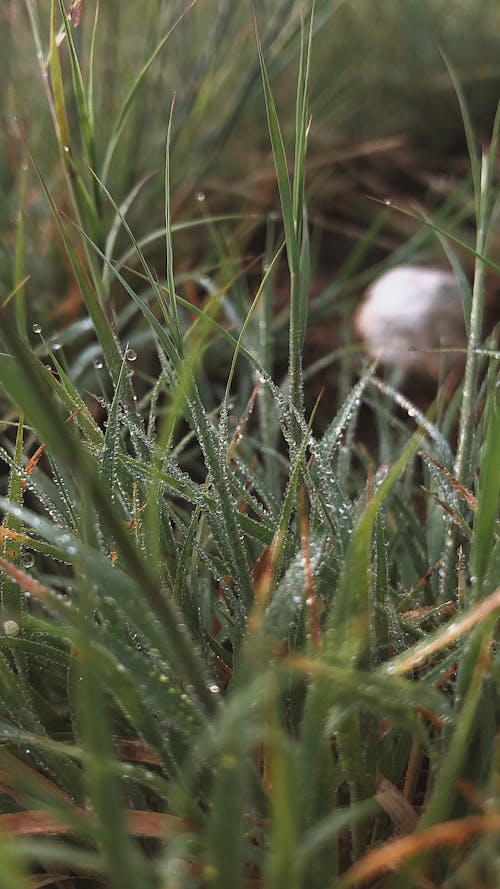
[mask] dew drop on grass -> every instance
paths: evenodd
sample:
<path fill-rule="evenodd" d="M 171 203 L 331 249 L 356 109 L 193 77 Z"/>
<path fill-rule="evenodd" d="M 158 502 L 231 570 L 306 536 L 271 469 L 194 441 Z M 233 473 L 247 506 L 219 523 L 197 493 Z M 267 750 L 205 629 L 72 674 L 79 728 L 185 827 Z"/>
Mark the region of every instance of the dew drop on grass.
<path fill-rule="evenodd" d="M 22 557 L 21 561 L 23 568 L 29 568 L 33 566 L 35 562 L 35 558 L 34 554 L 30 552 L 26 552 Z"/>
<path fill-rule="evenodd" d="M 209 687 L 209 691 L 214 694 L 216 694 L 220 693 L 220 689 L 218 685 L 216 684 L 211 684 Z"/>
<path fill-rule="evenodd" d="M 125 356 L 127 361 L 132 362 L 136 360 L 137 358 L 137 354 L 134 349 L 128 348 L 126 351 Z"/>
<path fill-rule="evenodd" d="M 35 323 L 32 325 L 32 329 L 35 334 L 40 335 L 42 332 L 42 327 L 39 323 Z"/>
<path fill-rule="evenodd" d="M 58 351 L 62 348 L 62 344 L 60 342 L 56 341 L 54 341 L 53 343 L 52 341 L 51 347 L 53 351 Z"/>
<path fill-rule="evenodd" d="M 384 204 L 387 206 L 391 206 L 392 204 L 392 200 L 388 198 L 384 199 Z"/>
<path fill-rule="evenodd" d="M 6 636 L 15 637 L 19 635 L 20 629 L 18 623 L 12 620 L 8 620 L 4 622 L 3 627 Z"/>
<path fill-rule="evenodd" d="M 96 370 L 100 370 L 102 369 L 104 365 L 102 359 L 99 358 L 94 361 L 94 366 Z"/>
<path fill-rule="evenodd" d="M 206 196 L 204 192 L 202 191 L 197 191 L 195 194 L 195 199 L 198 203 L 202 203 L 206 200 Z"/>

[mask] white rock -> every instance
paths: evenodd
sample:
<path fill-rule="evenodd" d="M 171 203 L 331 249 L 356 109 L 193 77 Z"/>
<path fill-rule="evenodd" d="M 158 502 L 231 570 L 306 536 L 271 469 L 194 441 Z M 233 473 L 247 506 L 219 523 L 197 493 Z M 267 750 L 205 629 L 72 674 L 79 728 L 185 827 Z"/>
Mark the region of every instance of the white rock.
<path fill-rule="evenodd" d="M 371 359 L 380 358 L 384 364 L 403 373 L 417 372 L 437 379 L 442 371 L 459 370 L 463 365 L 466 336 L 461 298 L 457 282 L 452 273 L 438 268 L 402 265 L 385 273 L 368 288 L 364 301 L 355 316 L 355 327 L 358 335 L 364 343 L 366 351 Z M 442 349 L 461 350 L 447 352 Z"/>

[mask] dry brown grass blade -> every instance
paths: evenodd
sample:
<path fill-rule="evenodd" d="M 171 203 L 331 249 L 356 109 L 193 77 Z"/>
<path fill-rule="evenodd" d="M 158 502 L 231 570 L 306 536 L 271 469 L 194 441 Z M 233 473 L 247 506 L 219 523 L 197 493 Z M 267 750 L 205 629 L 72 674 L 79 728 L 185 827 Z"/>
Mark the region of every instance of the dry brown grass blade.
<path fill-rule="evenodd" d="M 21 836 L 50 835 L 50 834 L 65 835 L 72 833 L 72 827 L 60 819 L 45 810 L 28 810 L 0 815 L 0 830 L 6 834 Z M 163 838 L 169 835 L 185 832 L 187 828 L 186 822 L 182 819 L 168 814 L 145 811 L 126 810 L 128 830 L 130 834 L 140 837 Z M 74 807 L 79 815 L 88 818 L 93 814 L 86 810 Z"/>
<path fill-rule="evenodd" d="M 0 570 L 4 572 L 23 587 L 22 588 L 41 601 L 51 598 L 50 590 L 20 569 L 16 565 L 0 556 Z"/>
<path fill-rule="evenodd" d="M 479 835 L 496 833 L 500 832 L 500 815 L 477 815 L 436 825 L 420 833 L 415 833 L 386 844 L 368 853 L 347 872 L 338 883 L 338 889 L 348 889 L 348 887 L 360 886 L 388 871 L 393 871 L 415 856 L 440 848 L 450 846 L 463 846 Z"/>
<path fill-rule="evenodd" d="M 461 498 L 466 502 L 470 509 L 474 511 L 477 510 L 478 504 L 477 500 L 459 481 L 450 471 L 425 451 L 421 450 L 420 453 L 423 458 L 437 468 L 440 473 L 444 476 L 449 483 L 456 491 Z"/>
<path fill-rule="evenodd" d="M 449 646 L 471 630 L 479 623 L 500 609 L 500 588 L 483 600 L 474 608 L 450 623 L 441 634 L 425 644 L 419 645 L 404 659 L 389 665 L 390 672 L 397 675 L 403 675 L 420 665 L 432 655 Z"/>
<path fill-rule="evenodd" d="M 379 775 L 377 781 L 377 789 L 375 797 L 379 804 L 389 816 L 394 826 L 396 836 L 405 836 L 411 834 L 416 828 L 418 820 L 417 814 L 408 800 L 396 786 L 382 775 Z"/>

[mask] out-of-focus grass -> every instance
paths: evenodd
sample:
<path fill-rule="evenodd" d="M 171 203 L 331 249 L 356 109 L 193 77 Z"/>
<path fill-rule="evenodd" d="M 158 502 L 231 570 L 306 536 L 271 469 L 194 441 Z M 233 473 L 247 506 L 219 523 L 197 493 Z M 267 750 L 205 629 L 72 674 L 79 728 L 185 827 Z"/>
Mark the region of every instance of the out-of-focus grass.
<path fill-rule="evenodd" d="M 500 605 L 498 352 L 482 342 L 481 319 L 495 227 L 497 121 L 488 120 L 493 142 L 481 161 L 474 132 L 489 115 L 460 93 L 470 167 L 433 198 L 430 224 L 375 204 L 352 248 L 328 255 L 320 217 L 338 185 L 324 177 L 335 152 L 405 131 L 414 142 L 424 141 L 432 110 L 450 89 L 434 46 L 440 40 L 466 87 L 485 73 L 469 66 L 456 30 L 482 41 L 484 65 L 497 6 L 485 4 L 482 17 L 435 2 L 388 4 L 375 15 L 366 4 L 318 2 L 314 11 L 286 1 L 256 5 L 256 23 L 241 4 L 197 2 L 183 14 L 178 4 L 105 5 L 73 4 L 71 23 L 60 0 L 42 8 L 27 0 L 26 11 L 9 3 L 0 11 L 11 38 L 1 63 L 9 72 L 4 176 L 0 382 L 4 391 L 0 670 L 0 860 L 8 889 L 90 878 L 95 885 L 117 887 L 317 889 L 358 884 L 396 886 L 493 882 L 498 868 L 497 665 L 495 631 Z M 378 376 L 344 340 L 347 301 L 374 273 L 370 251 L 390 264 L 430 251 L 435 231 L 456 269 L 467 256 L 475 277 L 466 310 L 470 335 L 465 382 L 449 402 L 441 392 L 427 415 Z M 342 347 L 310 365 L 307 315 L 315 323 L 334 325 Z M 380 198 L 387 182 L 405 191 L 365 151 L 364 164 Z M 369 453 L 359 434 L 360 415 L 369 408 L 378 434 Z M 331 365 L 336 381 L 312 410 L 308 403 Z M 312 213 L 307 206 L 306 148 L 310 150 Z M 407 180 L 418 190 L 425 180 L 406 165 Z M 445 141 L 436 134 L 435 151 L 442 159 Z M 351 201 L 361 207 L 358 182 Z"/>

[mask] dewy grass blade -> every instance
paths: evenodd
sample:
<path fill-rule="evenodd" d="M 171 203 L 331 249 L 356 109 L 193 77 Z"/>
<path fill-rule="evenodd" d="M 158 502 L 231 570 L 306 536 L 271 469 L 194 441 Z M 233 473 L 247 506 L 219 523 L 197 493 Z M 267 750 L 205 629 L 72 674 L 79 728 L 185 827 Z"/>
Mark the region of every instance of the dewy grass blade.
<path fill-rule="evenodd" d="M 248 607 L 252 601 L 253 593 L 248 567 L 248 560 L 235 519 L 235 508 L 229 490 L 225 472 L 225 455 L 219 455 L 213 430 L 200 399 L 194 380 L 194 370 L 198 363 L 201 350 L 192 344 L 190 353 L 183 363 L 171 338 L 150 309 L 136 294 L 126 280 L 106 258 L 97 245 L 93 244 L 94 249 L 109 265 L 111 270 L 144 314 L 158 338 L 179 377 L 171 402 L 172 409 L 166 419 L 160 437 L 161 446 L 159 450 L 162 454 L 168 449 L 175 426 L 182 410 L 187 420 L 196 432 L 205 457 L 220 504 L 224 520 L 220 527 L 221 533 L 227 532 L 228 553 L 232 554 L 231 558 L 232 570 Z M 153 278 L 145 260 L 148 277 Z M 128 224 L 123 220 L 126 231 L 130 231 Z M 152 518 L 153 524 L 158 520 Z M 83 231 L 83 236 L 89 240 Z M 198 335 L 203 336 L 203 331 Z"/>
<path fill-rule="evenodd" d="M 68 459 L 69 465 L 78 466 L 80 482 L 86 485 L 93 498 L 103 522 L 109 530 L 133 576 L 143 585 L 143 591 L 151 607 L 169 635 L 171 643 L 191 680 L 201 703 L 211 712 L 216 703 L 207 688 L 203 666 L 184 628 L 183 622 L 178 610 L 160 585 L 156 567 L 146 563 L 117 516 L 113 505 L 98 473 L 89 456 L 65 423 L 43 378 L 41 370 L 27 347 L 18 337 L 15 331 L 3 328 L 3 337 L 16 359 L 0 355 L 0 377 L 9 396 L 15 404 L 24 406 L 26 416 L 41 436 L 53 454 Z M 232 508 L 228 503 L 236 535 L 242 546 Z M 238 565 L 241 572 L 245 563 Z"/>
<path fill-rule="evenodd" d="M 369 574 L 373 529 L 378 511 L 409 462 L 416 454 L 421 444 L 423 431 L 419 428 L 410 439 L 369 501 L 353 533 L 346 555 L 346 559 L 332 617 L 333 640 L 330 649 L 330 657 L 366 660 L 369 655 L 370 640 L 369 627 L 371 610 L 370 601 L 370 585 Z"/>

